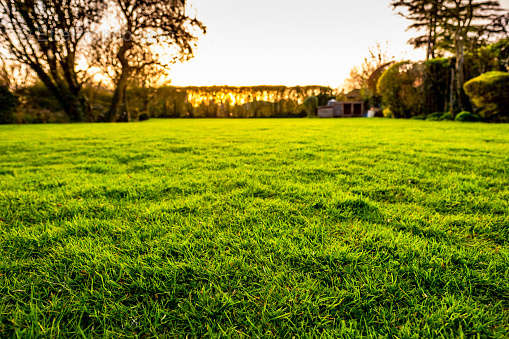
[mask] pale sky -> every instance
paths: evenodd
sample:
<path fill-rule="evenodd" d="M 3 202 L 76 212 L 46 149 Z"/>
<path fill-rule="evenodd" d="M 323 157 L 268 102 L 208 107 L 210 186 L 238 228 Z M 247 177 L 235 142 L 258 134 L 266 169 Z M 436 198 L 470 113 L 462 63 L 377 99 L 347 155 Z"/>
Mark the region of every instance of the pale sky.
<path fill-rule="evenodd" d="M 406 43 L 415 33 L 406 31 L 409 22 L 397 15 L 389 6 L 390 0 L 256 0 L 191 0 L 197 16 L 208 28 L 207 34 L 199 40 L 194 60 L 174 66 L 171 75 L 173 85 L 186 86 L 230 85 L 234 86 L 249 85 L 327 85 L 335 88 L 342 85 L 352 67 L 361 63 L 369 48 L 379 42 L 388 42 L 390 54 L 400 59 L 422 59 L 425 55 L 424 50 L 415 50 Z M 509 9 L 509 0 L 502 0 L 500 4 Z"/>

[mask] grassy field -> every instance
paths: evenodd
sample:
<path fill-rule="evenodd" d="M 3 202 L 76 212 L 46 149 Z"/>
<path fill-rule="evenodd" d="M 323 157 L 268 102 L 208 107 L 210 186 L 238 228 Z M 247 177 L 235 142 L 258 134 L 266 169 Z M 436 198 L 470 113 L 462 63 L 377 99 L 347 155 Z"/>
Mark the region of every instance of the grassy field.
<path fill-rule="evenodd" d="M 155 120 L 142 123 L 0 126 L 0 336 L 101 336 L 114 337 L 190 335 L 263 336 L 333 335 L 418 337 L 474 335 L 504 337 L 509 329 L 509 126 L 442 122 L 351 119 L 298 119 L 290 120 Z"/>

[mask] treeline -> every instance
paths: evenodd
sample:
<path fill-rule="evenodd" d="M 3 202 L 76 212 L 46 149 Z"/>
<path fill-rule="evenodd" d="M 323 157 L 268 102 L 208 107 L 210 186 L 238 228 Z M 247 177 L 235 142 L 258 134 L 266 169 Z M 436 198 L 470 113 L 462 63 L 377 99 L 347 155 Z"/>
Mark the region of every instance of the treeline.
<path fill-rule="evenodd" d="M 214 86 L 212 87 L 165 87 L 153 89 L 142 88 L 132 89 L 129 93 L 129 101 L 134 114 L 146 114 L 151 117 L 207 118 L 258 118 L 281 117 L 301 117 L 307 114 L 306 107 L 304 103 L 306 98 L 313 96 L 317 97 L 320 103 L 325 105 L 329 99 L 333 98 L 334 91 L 330 87 L 316 86 L 291 87 L 281 86 L 256 86 L 246 87 Z"/>
<path fill-rule="evenodd" d="M 183 87 L 165 86 L 160 88 L 134 87 L 127 90 L 126 97 L 131 120 L 145 120 L 149 118 L 253 118 L 302 117 L 313 113 L 306 104 L 306 98 L 312 97 L 317 99 L 317 105 L 325 105 L 327 101 L 334 97 L 334 90 L 328 87 L 318 86 L 298 86 L 294 87 L 278 86 L 261 86 L 239 87 L 224 86 L 202 87 Z M 0 115 L 0 119 L 4 122 L 31 123 L 58 122 L 66 122 L 70 121 L 60 103 L 44 85 L 37 84 L 15 91 L 11 103 L 18 105 L 7 114 Z M 84 88 L 83 93 L 90 107 L 89 114 L 83 117 L 83 121 L 95 122 L 108 121 L 108 107 L 114 94 L 112 90 L 98 87 L 89 86 Z"/>

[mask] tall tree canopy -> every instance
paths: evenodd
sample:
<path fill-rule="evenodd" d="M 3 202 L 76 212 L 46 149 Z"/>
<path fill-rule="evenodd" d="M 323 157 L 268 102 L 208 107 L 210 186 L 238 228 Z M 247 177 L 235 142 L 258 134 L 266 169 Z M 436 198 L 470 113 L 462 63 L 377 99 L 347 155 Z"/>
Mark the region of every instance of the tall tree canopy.
<path fill-rule="evenodd" d="M 104 8 L 104 1 L 100 0 L 0 0 L 0 42 L 8 51 L 11 57 L 17 61 L 29 66 L 60 102 L 64 110 L 73 121 L 81 121 L 88 110 L 86 101 L 82 93 L 83 79 L 81 75 L 76 69 L 77 60 L 80 46 L 93 25 L 99 22 Z"/>

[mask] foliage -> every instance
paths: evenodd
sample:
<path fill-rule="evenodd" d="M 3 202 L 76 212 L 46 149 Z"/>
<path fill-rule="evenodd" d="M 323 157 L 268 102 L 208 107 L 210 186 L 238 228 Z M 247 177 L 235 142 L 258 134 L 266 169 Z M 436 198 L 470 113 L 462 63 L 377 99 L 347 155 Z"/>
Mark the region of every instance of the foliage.
<path fill-rule="evenodd" d="M 311 96 L 307 98 L 306 98 L 303 105 L 304 105 L 305 110 L 308 115 L 308 116 L 312 116 L 316 115 L 318 106 L 318 98 L 315 96 Z"/>
<path fill-rule="evenodd" d="M 426 120 L 434 121 L 438 121 L 442 120 L 442 116 L 447 113 L 440 112 L 436 112 L 431 114 L 430 114 L 426 116 Z"/>
<path fill-rule="evenodd" d="M 61 103 L 58 100 L 44 84 L 38 82 L 32 86 L 23 88 L 18 91 L 17 94 L 24 99 L 27 105 L 36 109 L 37 108 L 54 112 L 61 111 L 62 109 Z"/>
<path fill-rule="evenodd" d="M 422 95 L 418 84 L 422 76 L 422 72 L 419 65 L 405 61 L 393 65 L 386 70 L 381 77 L 378 83 L 378 91 L 382 97 L 382 102 L 385 107 L 389 108 L 395 118 L 409 118 L 415 112 L 420 112 L 422 108 Z"/>
<path fill-rule="evenodd" d="M 436 58 L 424 62 L 424 74 L 422 75 L 423 81 L 423 113 L 428 113 L 440 111 L 445 111 L 447 107 L 450 87 L 451 67 L 451 58 Z"/>
<path fill-rule="evenodd" d="M 471 113 L 472 112 L 463 111 L 458 114 L 455 119 L 456 121 L 467 122 L 476 122 L 481 121 L 481 117 L 477 114 Z"/>
<path fill-rule="evenodd" d="M 10 123 L 14 123 L 14 111 L 18 105 L 19 102 L 17 97 L 9 91 L 7 87 L 0 85 L 0 124 Z"/>
<path fill-rule="evenodd" d="M 309 96 L 316 96 L 323 102 L 333 96 L 333 91 L 330 87 L 312 86 L 299 87 L 269 86 L 233 87 L 227 86 L 199 87 L 180 87 L 167 86 L 158 88 L 149 88 L 135 87 L 128 89 L 127 94 L 132 119 L 136 120 L 143 114 L 153 117 L 173 118 L 209 117 L 228 118 L 271 117 L 302 117 L 306 116 L 303 105 L 304 100 Z M 18 122 L 65 122 L 69 119 L 61 119 L 61 105 L 50 92 L 41 84 L 21 89 L 15 93 L 20 96 L 23 103 Z M 85 86 L 83 92 L 91 106 L 90 114 L 86 116 L 86 121 L 107 121 L 106 116 L 112 96 L 111 90 L 96 86 Z M 37 114 L 38 109 L 42 114 Z"/>
<path fill-rule="evenodd" d="M 441 115 L 440 120 L 454 120 L 454 116 L 450 112 L 446 112 Z"/>
<path fill-rule="evenodd" d="M 504 121 L 509 121 L 509 72 L 487 72 L 467 82 L 464 87 L 465 91 L 471 99 L 474 104 L 479 108 L 479 113 L 482 118 L 487 120 Z"/>
<path fill-rule="evenodd" d="M 412 118 L 410 119 L 417 120 L 426 120 L 426 115 L 424 114 L 421 114 L 417 115 L 412 116 Z"/>
<path fill-rule="evenodd" d="M 103 337 L 107 332 L 116 337 L 302 337 L 505 337 L 509 330 L 506 302 L 509 282 L 506 276 L 509 252 L 507 151 L 509 124 L 430 125 L 426 122 L 381 119 L 203 120 L 178 119 L 107 125 L 85 124 L 64 125 L 0 126 L 0 337 Z"/>
<path fill-rule="evenodd" d="M 387 107 L 383 109 L 382 113 L 384 117 L 389 118 L 394 118 L 394 115 L 390 108 Z"/>
<path fill-rule="evenodd" d="M 493 33 L 507 33 L 507 27 L 496 24 L 502 10 L 498 1 L 486 0 L 446 0 L 443 12 L 443 16 L 442 27 L 444 31 L 443 36 L 445 41 L 450 41 L 455 55 L 455 64 L 453 78 L 451 82 L 452 87 L 451 94 L 450 110 L 455 112 L 467 108 L 464 98 L 463 87 L 466 79 L 465 74 L 465 51 L 468 50 L 472 51 L 484 44 L 486 39 Z"/>
<path fill-rule="evenodd" d="M 498 1 L 485 0 L 393 0 L 391 4 L 394 9 L 404 8 L 399 14 L 413 22 L 408 28 L 420 31 L 424 30 L 424 34 L 409 41 L 416 47 L 427 46 L 426 62 L 430 57 L 434 58 L 436 50 L 446 50 L 454 53 L 454 63 L 453 72 L 449 83 L 450 87 L 449 94 L 449 109 L 454 112 L 470 108 L 463 92 L 463 85 L 467 78 L 465 72 L 465 52 L 473 52 L 486 45 L 496 37 L 507 37 L 508 30 L 509 16 L 503 9 Z M 433 96 L 425 93 L 427 109 L 437 108 L 432 101 Z M 425 92 L 430 90 L 429 84 L 425 84 Z"/>

